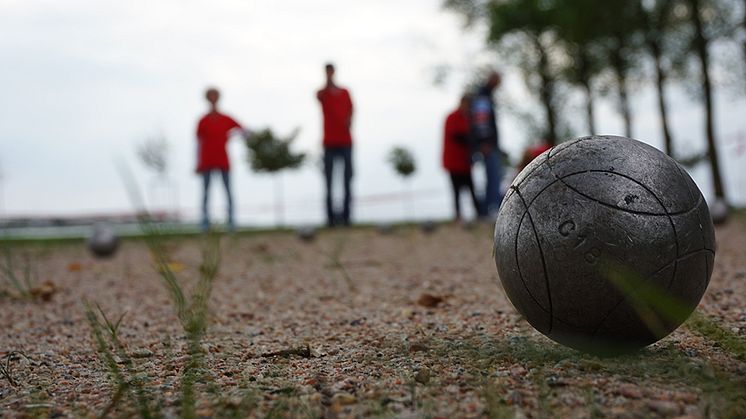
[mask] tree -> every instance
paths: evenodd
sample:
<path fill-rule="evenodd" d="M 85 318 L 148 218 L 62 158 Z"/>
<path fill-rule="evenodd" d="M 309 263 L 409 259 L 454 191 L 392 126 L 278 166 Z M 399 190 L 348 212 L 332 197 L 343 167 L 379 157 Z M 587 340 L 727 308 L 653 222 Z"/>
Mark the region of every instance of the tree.
<path fill-rule="evenodd" d="M 523 69 L 528 87 L 537 95 L 544 111 L 545 121 L 545 139 L 553 146 L 560 140 L 560 118 L 557 106 L 558 98 L 557 79 L 561 68 L 554 60 L 558 48 L 553 17 L 556 10 L 554 2 L 535 0 L 514 0 L 506 2 L 493 2 L 489 4 L 489 19 L 490 23 L 489 38 L 490 42 L 498 44 L 514 35 L 521 46 L 513 49 L 513 56 L 519 67 Z"/>
<path fill-rule="evenodd" d="M 149 186 L 149 194 L 150 204 L 155 207 L 168 208 L 175 212 L 177 204 L 177 194 L 175 186 L 168 176 L 168 157 L 169 145 L 167 139 L 162 135 L 157 135 L 145 139 L 137 148 L 137 154 L 145 168 L 153 173 L 154 176 Z"/>
<path fill-rule="evenodd" d="M 248 159 L 251 167 L 255 172 L 262 173 L 268 173 L 275 176 L 276 198 L 275 212 L 277 225 L 284 225 L 284 208 L 283 204 L 284 200 L 281 177 L 277 176 L 282 170 L 289 169 L 294 169 L 300 167 L 304 161 L 306 156 L 305 153 L 295 153 L 290 150 L 290 146 L 299 133 L 298 129 L 294 130 L 288 137 L 283 138 L 279 138 L 268 128 L 266 128 L 246 137 L 245 141 L 249 151 Z"/>
<path fill-rule="evenodd" d="M 641 40 L 640 36 L 639 5 L 637 1 L 630 2 L 621 0 L 614 0 L 603 3 L 603 6 L 596 6 L 600 12 L 598 24 L 603 26 L 603 33 L 599 41 L 609 73 L 608 84 L 615 92 L 618 108 L 623 120 L 625 137 L 633 137 L 633 128 L 632 113 L 630 103 L 630 84 L 633 79 L 638 78 L 642 69 L 640 65 Z"/>
<path fill-rule="evenodd" d="M 406 178 L 413 174 L 416 170 L 416 164 L 414 158 L 409 150 L 403 147 L 395 147 L 390 151 L 388 159 L 397 173 L 404 178 Z"/>
<path fill-rule="evenodd" d="M 712 179 L 714 192 L 717 199 L 727 202 L 725 195 L 717 149 L 714 125 L 715 116 L 713 106 L 713 89 L 710 71 L 711 65 L 709 51 L 711 42 L 716 36 L 716 29 L 711 27 L 715 25 L 719 17 L 717 13 L 718 0 L 682 0 L 684 6 L 688 6 L 688 14 L 693 28 L 692 49 L 700 68 L 700 80 L 702 91 L 702 98 L 705 110 L 705 130 L 708 154 L 712 173 Z"/>
<path fill-rule="evenodd" d="M 604 26 L 598 24 L 600 15 L 596 0 L 562 0 L 556 10 L 554 20 L 568 60 L 562 71 L 562 77 L 571 84 L 581 88 L 585 96 L 585 103 L 587 130 L 587 134 L 596 134 L 594 111 L 595 93 L 593 87 L 593 81 L 604 68 L 604 62 L 599 45 L 599 40 L 603 34 Z M 584 11 L 580 14 L 578 10 Z"/>
<path fill-rule="evenodd" d="M 137 153 L 145 167 L 153 172 L 158 176 L 165 176 L 168 168 L 168 161 L 167 157 L 168 151 L 168 144 L 165 138 L 161 135 L 158 136 L 150 137 L 138 146 Z"/>
<path fill-rule="evenodd" d="M 640 16 L 641 26 L 645 47 L 653 62 L 658 109 L 665 151 L 668 155 L 674 157 L 673 139 L 668 118 L 668 110 L 665 98 L 665 86 L 671 66 L 666 64 L 666 55 L 671 52 L 671 47 L 667 40 L 670 36 L 670 32 L 674 31 L 676 26 L 673 13 L 674 0 L 653 0 L 646 3 L 641 0 L 638 9 Z"/>
<path fill-rule="evenodd" d="M 409 178 L 416 170 L 416 164 L 412 153 L 407 149 L 403 147 L 397 146 L 390 151 L 387 158 L 397 174 L 405 180 Z M 410 217 L 411 215 L 412 200 L 411 193 L 411 187 L 407 194 L 408 210 Z"/>
<path fill-rule="evenodd" d="M 561 68 L 556 61 L 558 45 L 553 21 L 557 0 L 513 0 L 499 1 L 471 0 L 446 0 L 444 6 L 461 14 L 466 18 L 468 25 L 483 19 L 488 25 L 488 42 L 499 49 L 507 60 L 522 70 L 530 91 L 539 99 L 545 114 L 545 137 L 552 146 L 558 141 L 562 124 L 560 119 L 557 80 Z"/>

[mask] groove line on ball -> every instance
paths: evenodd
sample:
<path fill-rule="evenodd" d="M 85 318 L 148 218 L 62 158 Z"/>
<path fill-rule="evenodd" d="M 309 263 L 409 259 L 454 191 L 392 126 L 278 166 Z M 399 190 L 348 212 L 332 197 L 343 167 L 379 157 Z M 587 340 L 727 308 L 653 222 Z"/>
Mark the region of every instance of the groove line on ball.
<path fill-rule="evenodd" d="M 525 212 L 531 224 L 531 228 L 534 234 L 541 259 L 545 282 L 549 309 L 549 328 L 547 333 L 551 333 L 553 326 L 554 318 L 552 304 L 552 299 L 548 272 L 544 253 L 538 233 L 536 230 L 529 208 L 519 190 L 516 189 L 516 193 L 526 209 Z M 524 286 L 525 288 L 525 281 Z"/>
<path fill-rule="evenodd" d="M 554 174 L 555 179 L 546 185 L 534 195 L 537 195 L 526 205 L 530 208 L 534 202 L 544 191 L 558 182 L 562 182 L 566 186 L 586 198 L 605 206 L 625 212 L 636 215 L 656 216 L 657 217 L 666 216 L 670 217 L 684 215 L 697 210 L 703 199 L 701 195 L 696 204 L 692 207 L 682 211 L 667 213 L 655 213 L 628 209 L 609 204 L 592 197 L 580 191 L 563 181 L 563 179 L 585 173 L 605 173 L 617 175 L 633 181 L 651 193 L 666 212 L 665 207 L 655 194 L 642 184 L 629 177 L 617 172 L 600 169 L 595 170 L 585 170 L 570 173 L 560 177 Z M 519 187 L 514 185 L 509 188 L 519 192 Z M 547 164 L 551 169 L 551 165 L 547 162 Z"/>
<path fill-rule="evenodd" d="M 633 178 L 624 174 L 606 170 L 598 170 L 597 172 L 611 173 L 627 179 L 638 185 L 649 193 L 656 200 L 667 216 L 674 235 L 676 250 L 676 257 L 679 258 L 680 250 L 678 236 L 673 219 L 673 217 L 661 200 L 648 186 Z M 565 176 L 563 177 L 559 177 L 554 173 L 554 169 L 549 161 L 547 163 L 551 173 L 563 183 L 566 187 L 587 198 L 607 207 L 618 209 L 616 206 L 608 204 L 587 195 L 581 192 L 564 181 Z M 692 207 L 697 208 L 698 203 Z M 589 170 L 586 172 L 594 172 L 593 170 Z M 634 212 L 626 210 L 631 213 L 635 213 Z M 689 212 L 688 210 L 683 213 Z M 678 214 L 673 214 L 674 215 L 680 215 Z"/>
<path fill-rule="evenodd" d="M 608 170 L 588 170 L 578 173 L 608 173 L 616 175 L 629 180 L 638 185 L 650 194 L 657 202 L 663 210 L 669 221 L 674 237 L 676 256 L 674 260 L 674 268 L 671 277 L 668 282 L 667 289 L 672 285 L 677 273 L 678 261 L 680 257 L 680 248 L 678 234 L 675 224 L 673 220 L 673 215 L 677 215 L 686 214 L 698 208 L 702 198 L 701 196 L 697 203 L 687 210 L 672 215 L 668 210 L 662 201 L 648 186 L 633 178 L 627 175 Z M 546 162 L 551 174 L 566 187 L 578 194 L 601 205 L 630 213 L 644 215 L 664 215 L 662 214 L 647 213 L 620 208 L 614 205 L 608 204 L 590 196 L 580 191 L 576 188 L 568 184 L 564 179 L 577 174 L 571 174 L 560 177 L 555 172 L 554 168 L 549 160 Z M 599 323 L 599 327 L 604 323 Z"/>
<path fill-rule="evenodd" d="M 540 309 L 545 312 L 551 314 L 549 310 L 541 303 L 538 300 L 533 294 L 527 284 L 521 268 L 518 249 L 518 239 L 521 227 L 525 218 L 528 213 L 527 209 L 522 215 L 518 226 L 517 231 L 516 237 L 514 243 L 514 249 L 516 264 L 518 270 L 518 274 L 525 289 L 529 296 Z"/>
<path fill-rule="evenodd" d="M 699 199 L 697 205 L 696 205 L 698 225 L 704 249 L 708 250 L 712 253 L 714 258 L 715 254 L 714 250 L 707 248 L 707 240 L 704 229 L 704 225 L 702 213 L 700 206 L 704 196 L 699 192 Z M 691 187 L 692 185 L 688 176 L 680 165 L 676 164 L 679 174 L 684 182 L 687 184 L 687 189 L 691 199 L 693 198 L 694 192 Z M 705 283 L 705 289 L 709 284 L 710 276 L 708 275 L 709 269 L 709 259 L 705 258 L 706 267 L 704 285 Z"/>
<path fill-rule="evenodd" d="M 649 214 L 641 212 L 637 212 L 621 209 L 613 205 L 605 203 L 586 194 L 578 190 L 564 181 L 564 178 L 558 178 L 560 182 L 561 182 L 569 189 L 588 199 L 593 201 L 603 206 L 620 210 L 635 214 L 654 216 L 652 215 L 665 215 L 667 216 L 673 232 L 676 249 L 676 257 L 679 257 L 679 246 L 678 235 L 673 220 L 672 215 L 667 212 L 667 210 L 659 198 L 645 186 L 631 178 L 627 177 L 629 179 L 637 183 L 651 194 L 666 212 L 666 214 Z M 679 215 L 678 213 L 673 215 Z"/>
<path fill-rule="evenodd" d="M 530 288 L 527 285 L 521 268 L 518 249 L 518 240 L 520 232 L 523 222 L 525 218 L 528 213 L 528 209 L 525 209 L 522 215 L 517 227 L 516 232 L 516 236 L 514 242 L 514 250 L 516 265 L 518 272 L 519 277 L 525 289 L 529 296 L 540 309 L 545 312 L 551 315 L 550 311 L 545 308 L 532 293 Z M 521 200 L 524 205 L 524 209 L 526 203 Z M 518 195 L 517 189 L 515 191 L 516 195 Z"/>
<path fill-rule="evenodd" d="M 593 340 L 602 327 L 606 321 L 614 312 L 626 299 L 622 296 L 618 302 L 614 304 L 612 308 L 605 314 L 596 326 L 595 326 L 591 335 L 591 339 Z"/>

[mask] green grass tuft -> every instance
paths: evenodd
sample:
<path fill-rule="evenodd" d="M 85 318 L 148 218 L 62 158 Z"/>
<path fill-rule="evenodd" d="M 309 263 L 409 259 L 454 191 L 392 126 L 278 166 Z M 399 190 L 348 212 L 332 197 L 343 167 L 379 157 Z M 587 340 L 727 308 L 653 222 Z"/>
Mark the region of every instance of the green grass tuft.
<path fill-rule="evenodd" d="M 31 300 L 34 296 L 32 291 L 38 281 L 35 266 L 28 255 L 24 259 L 23 267 L 17 268 L 15 262 L 15 258 L 9 244 L 2 242 L 2 261 L 0 264 L 0 274 L 4 283 L 15 291 L 15 296 L 6 290 L 6 293 L 17 298 Z M 17 274 L 20 268 L 21 274 Z"/>
<path fill-rule="evenodd" d="M 718 325 L 717 321 L 708 317 L 701 313 L 695 312 L 685 324 L 687 328 L 695 333 L 700 335 L 712 342 L 717 342 L 723 349 L 727 351 L 740 361 L 746 362 L 746 341 L 745 339 Z"/>
<path fill-rule="evenodd" d="M 84 306 L 86 317 L 91 328 L 92 337 L 97 350 L 110 374 L 115 385 L 114 393 L 110 402 L 98 417 L 104 418 L 108 416 L 120 403 L 125 398 L 129 399 L 136 404 L 139 416 L 143 418 L 151 418 L 157 415 L 152 408 L 151 394 L 146 387 L 146 379 L 137 373 L 132 359 L 127 352 L 124 345 L 119 338 L 117 331 L 123 315 L 119 319 L 116 323 L 111 323 L 99 306 L 99 312 L 94 311 L 89 303 L 84 302 Z M 121 361 L 123 368 L 118 365 Z"/>
<path fill-rule="evenodd" d="M 341 260 L 342 254 L 348 241 L 349 235 L 345 233 L 338 233 L 335 237 L 335 245 L 331 252 L 326 253 L 329 261 L 329 266 L 338 271 L 339 271 L 350 292 L 357 292 L 357 288 L 355 284 Z"/>

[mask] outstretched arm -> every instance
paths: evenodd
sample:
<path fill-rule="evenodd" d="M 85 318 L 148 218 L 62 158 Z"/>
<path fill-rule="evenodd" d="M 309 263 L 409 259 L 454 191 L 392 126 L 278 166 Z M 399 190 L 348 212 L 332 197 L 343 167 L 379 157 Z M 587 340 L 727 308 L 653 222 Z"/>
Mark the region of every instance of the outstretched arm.
<path fill-rule="evenodd" d="M 254 135 L 254 130 L 247 127 L 243 126 L 236 121 L 231 119 L 232 128 L 230 130 L 229 134 L 232 135 L 236 134 L 240 135 L 245 138 L 248 138 Z"/>
<path fill-rule="evenodd" d="M 244 126 L 239 126 L 235 127 L 229 131 L 229 136 L 237 135 L 242 137 L 244 139 L 248 139 L 254 136 L 255 132 L 254 130 Z"/>

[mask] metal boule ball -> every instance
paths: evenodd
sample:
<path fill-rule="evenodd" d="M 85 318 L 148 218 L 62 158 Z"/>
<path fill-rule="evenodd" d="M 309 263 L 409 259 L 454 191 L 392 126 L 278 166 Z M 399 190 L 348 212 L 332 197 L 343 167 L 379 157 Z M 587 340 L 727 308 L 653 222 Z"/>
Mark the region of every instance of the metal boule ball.
<path fill-rule="evenodd" d="M 710 210 L 712 218 L 712 222 L 716 225 L 723 224 L 728 220 L 729 216 L 729 208 L 727 204 L 724 199 L 717 198 L 711 203 Z"/>
<path fill-rule="evenodd" d="M 379 233 L 385 235 L 390 234 L 394 232 L 394 226 L 390 223 L 386 222 L 382 222 L 377 225 L 377 229 Z"/>
<path fill-rule="evenodd" d="M 465 220 L 467 221 L 463 221 L 461 225 L 464 230 L 473 230 L 477 227 L 477 223 L 479 223 L 475 220 Z"/>
<path fill-rule="evenodd" d="M 94 256 L 101 258 L 107 258 L 113 256 L 118 248 L 120 242 L 119 238 L 112 227 L 106 224 L 98 223 L 93 226 L 92 231 L 88 238 L 87 244 L 90 251 Z"/>
<path fill-rule="evenodd" d="M 421 229 L 423 233 L 428 234 L 435 232 L 437 228 L 437 227 L 436 223 L 431 220 L 427 220 L 423 222 L 422 222 L 420 226 Z"/>
<path fill-rule="evenodd" d="M 316 235 L 316 228 L 309 226 L 302 226 L 297 229 L 296 232 L 297 235 L 300 240 L 306 242 L 310 242 L 314 240 Z"/>
<path fill-rule="evenodd" d="M 500 281 L 511 302 L 533 327 L 556 342 L 587 352 L 599 354 L 616 354 L 634 351 L 657 341 L 675 330 L 695 309 L 708 286 L 715 258 L 715 234 L 707 204 L 693 180 L 677 162 L 651 146 L 629 138 L 610 136 L 590 136 L 562 143 L 539 156 L 516 177 L 504 199 L 495 224 L 494 255 Z"/>

